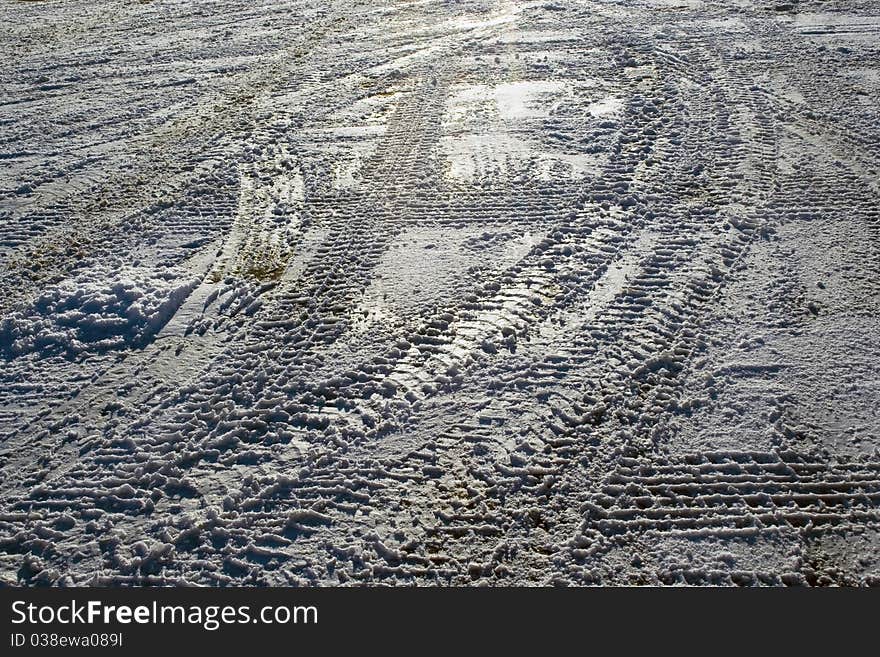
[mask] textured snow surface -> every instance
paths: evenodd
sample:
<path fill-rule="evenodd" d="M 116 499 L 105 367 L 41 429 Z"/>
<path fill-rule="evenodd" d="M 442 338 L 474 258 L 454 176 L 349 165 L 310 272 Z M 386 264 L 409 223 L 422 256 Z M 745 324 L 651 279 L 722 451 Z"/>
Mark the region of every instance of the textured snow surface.
<path fill-rule="evenodd" d="M 880 9 L 875 1 L 447 0 L 183 0 L 64 2 L 3 2 L 0 23 L 0 582 L 27 585 L 361 585 L 880 584 Z"/>
<path fill-rule="evenodd" d="M 122 348 L 145 341 L 172 316 L 197 283 L 197 279 L 187 280 L 187 271 L 174 269 L 155 274 L 122 265 L 111 269 L 95 264 L 73 280 L 68 279 L 39 294 L 29 309 L 10 313 L 0 321 L 0 341 L 8 358 L 30 353 L 50 354 L 62 351 L 72 355 L 84 352 Z"/>

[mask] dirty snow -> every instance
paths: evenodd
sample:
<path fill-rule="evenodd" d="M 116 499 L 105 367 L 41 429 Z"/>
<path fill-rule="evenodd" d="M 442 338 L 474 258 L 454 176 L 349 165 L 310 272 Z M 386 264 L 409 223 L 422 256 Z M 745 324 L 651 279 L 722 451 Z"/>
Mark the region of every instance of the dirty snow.
<path fill-rule="evenodd" d="M 880 585 L 880 113 L 880 8 L 869 0 L 729 1 L 618 0 L 361 2 L 357 0 L 65 1 L 2 4 L 0 256 L 0 583 L 70 585 Z"/>

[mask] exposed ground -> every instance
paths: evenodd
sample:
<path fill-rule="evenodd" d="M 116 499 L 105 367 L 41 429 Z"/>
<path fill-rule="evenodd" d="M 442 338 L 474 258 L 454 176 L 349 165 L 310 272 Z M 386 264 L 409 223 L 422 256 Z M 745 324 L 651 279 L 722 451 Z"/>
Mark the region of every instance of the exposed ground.
<path fill-rule="evenodd" d="M 4 1 L 0 5 L 0 580 L 14 584 L 334 585 L 339 584 L 879 584 L 880 578 L 880 6 L 874 1 L 641 0 L 441 1 L 276 0 Z"/>

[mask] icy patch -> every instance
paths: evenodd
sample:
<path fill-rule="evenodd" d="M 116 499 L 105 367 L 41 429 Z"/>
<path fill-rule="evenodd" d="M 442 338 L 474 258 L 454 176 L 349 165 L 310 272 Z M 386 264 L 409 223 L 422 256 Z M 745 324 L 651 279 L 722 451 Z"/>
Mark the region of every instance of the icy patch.
<path fill-rule="evenodd" d="M 527 44 L 552 43 L 581 40 L 581 35 L 575 31 L 526 30 L 518 30 L 511 32 L 502 34 L 497 38 L 498 43 L 509 44 Z"/>
<path fill-rule="evenodd" d="M 500 84 L 494 88 L 494 98 L 501 115 L 507 118 L 516 119 L 546 116 L 549 112 L 549 108 L 540 102 L 542 98 L 560 94 L 565 90 L 566 86 L 562 81 L 519 81 L 511 83 Z"/>
<path fill-rule="evenodd" d="M 703 0 L 649 0 L 647 4 L 662 10 L 665 9 L 672 9 L 677 10 L 688 9 L 693 10 L 702 8 L 705 4 Z"/>
<path fill-rule="evenodd" d="M 591 115 L 595 117 L 602 117 L 619 113 L 623 110 L 624 105 L 622 99 L 612 96 L 608 96 L 588 106 L 588 110 Z"/>
<path fill-rule="evenodd" d="M 559 141 L 569 144 L 565 149 L 539 141 L 535 136 L 540 134 L 542 124 L 576 96 L 580 88 L 593 86 L 589 80 L 574 86 L 559 80 L 531 80 L 510 82 L 494 85 L 458 85 L 448 98 L 443 123 L 445 134 L 439 142 L 442 155 L 447 163 L 446 177 L 454 181 L 470 183 L 501 176 L 515 179 L 524 176 L 545 182 L 560 178 L 578 179 L 597 173 L 602 160 L 596 153 L 582 151 L 569 135 L 558 134 Z M 589 112 L 594 119 L 620 113 L 624 102 L 617 97 L 607 96 L 590 105 Z"/>
<path fill-rule="evenodd" d="M 534 179 L 546 182 L 559 177 L 577 179 L 599 172 L 600 159 L 594 155 L 582 153 L 541 152 L 530 142 L 513 135 L 501 134 L 467 135 L 459 137 L 442 137 L 441 144 L 449 164 L 446 174 L 449 179 L 464 182 L 474 182 L 488 177 L 499 171 L 514 167 Z"/>
<path fill-rule="evenodd" d="M 520 5 L 513 3 L 505 3 L 495 11 L 481 18 L 466 14 L 440 25 L 442 32 L 474 32 L 478 34 L 490 28 L 515 22 L 520 11 L 529 5 Z"/>
<path fill-rule="evenodd" d="M 450 228 L 446 227 L 421 227 L 404 234 L 383 256 L 376 268 L 374 277 L 352 314 L 352 324 L 356 332 L 373 331 L 376 324 L 392 325 L 397 320 L 417 318 L 419 310 L 429 306 L 437 299 L 453 299 L 462 283 L 472 279 L 473 271 L 489 262 L 496 271 L 502 271 L 522 259 L 546 235 L 529 231 L 515 236 L 505 231 L 483 230 L 487 227 Z"/>
<path fill-rule="evenodd" d="M 85 352 L 99 352 L 142 344 L 165 324 L 198 283 L 197 279 L 187 278 L 183 271 L 168 269 L 160 273 L 148 273 L 129 266 L 115 271 L 94 269 L 76 279 L 69 279 L 43 292 L 29 309 L 18 311 L 0 321 L 0 354 L 9 359 L 31 353 L 76 355 Z"/>
<path fill-rule="evenodd" d="M 486 118 L 486 114 L 502 121 L 516 121 L 525 119 L 547 117 L 550 112 L 552 100 L 562 95 L 567 89 L 567 85 L 562 81 L 539 80 L 535 81 L 521 81 L 491 85 L 458 85 L 448 100 L 444 127 L 462 127 L 470 120 Z"/>
<path fill-rule="evenodd" d="M 463 246 L 467 239 L 478 236 L 477 229 L 424 228 L 404 234 L 398 241 L 382 258 L 376 268 L 373 280 L 365 291 L 363 298 L 353 312 L 355 330 L 366 330 L 376 322 L 389 322 L 395 318 L 408 317 L 433 300 L 447 295 L 462 278 L 468 268 L 478 263 L 485 254 L 468 252 Z"/>

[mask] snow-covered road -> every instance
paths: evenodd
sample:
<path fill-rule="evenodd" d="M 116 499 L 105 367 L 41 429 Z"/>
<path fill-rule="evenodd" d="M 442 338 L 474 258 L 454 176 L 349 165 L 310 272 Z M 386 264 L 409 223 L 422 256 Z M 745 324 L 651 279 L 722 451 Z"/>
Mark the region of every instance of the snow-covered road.
<path fill-rule="evenodd" d="M 871 0 L 807 0 L 778 4 L 748 0 L 418 0 L 199 0 L 6 2 L 0 14 L 0 582 L 26 584 L 334 585 L 339 584 L 880 584 L 880 7 Z"/>

